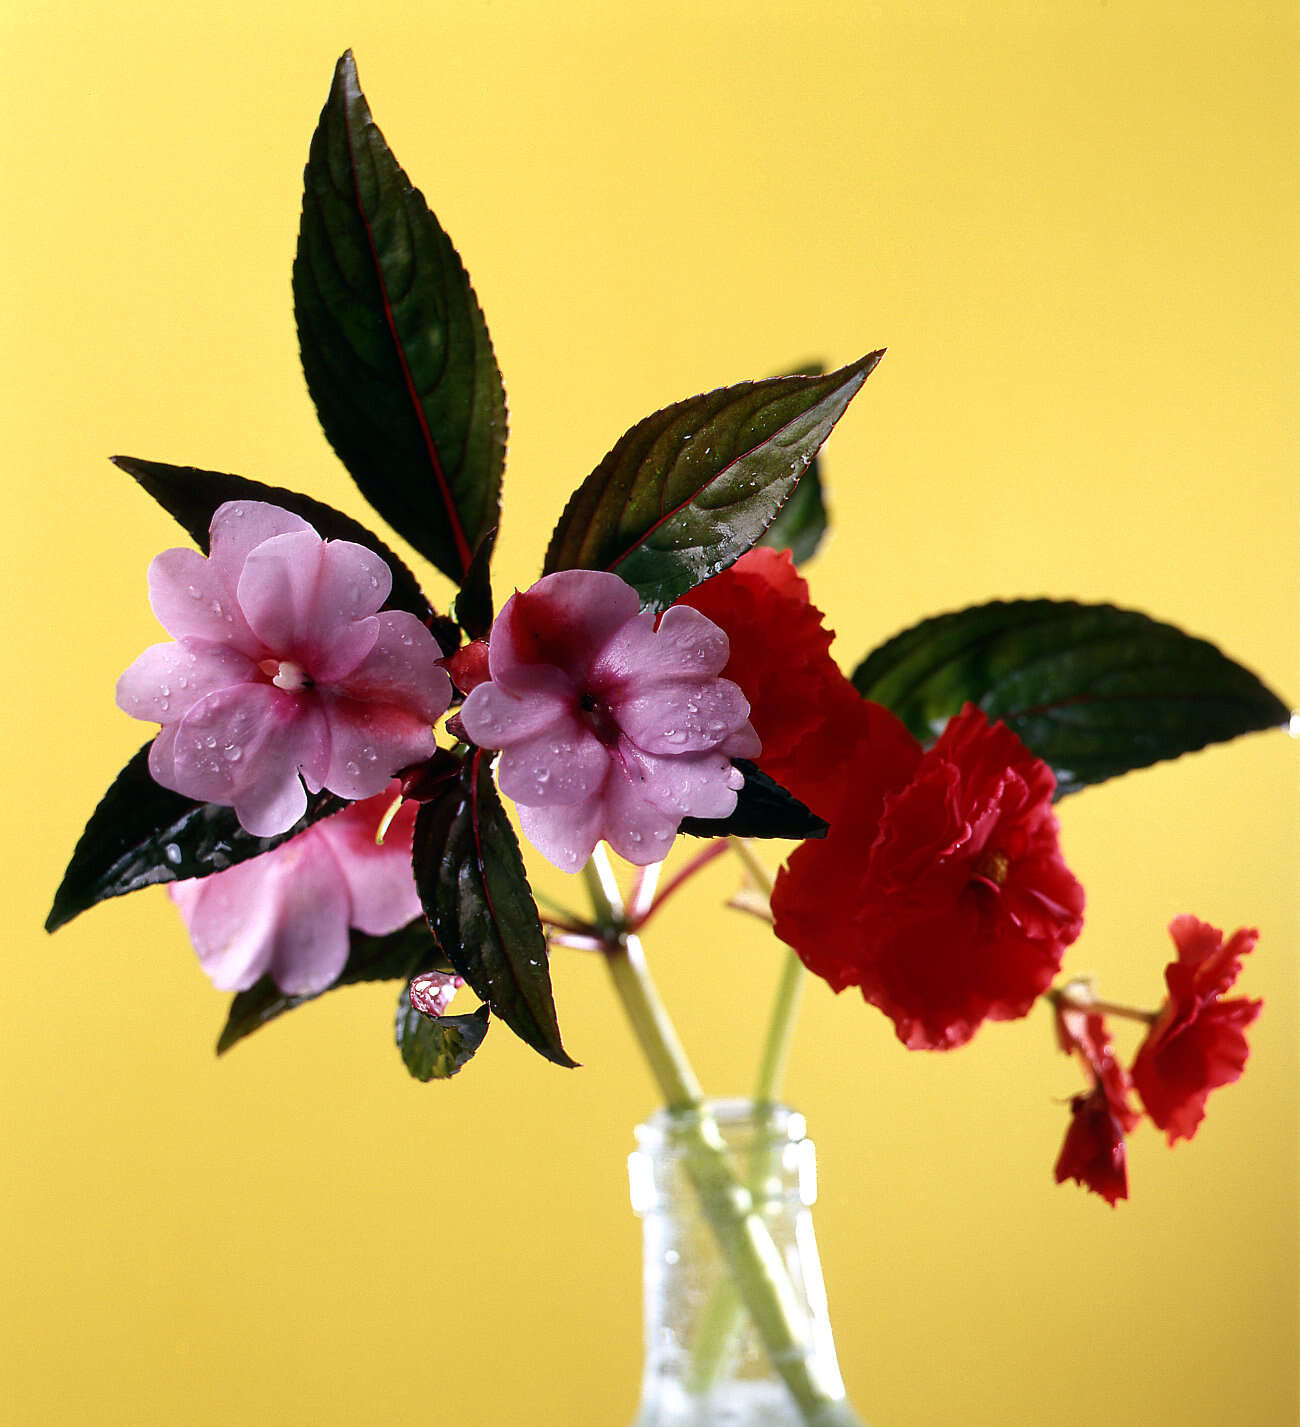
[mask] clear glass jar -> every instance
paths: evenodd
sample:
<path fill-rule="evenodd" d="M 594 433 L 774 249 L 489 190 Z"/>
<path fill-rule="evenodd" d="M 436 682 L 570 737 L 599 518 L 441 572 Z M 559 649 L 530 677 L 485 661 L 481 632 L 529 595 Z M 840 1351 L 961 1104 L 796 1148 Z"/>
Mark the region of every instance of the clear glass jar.
<path fill-rule="evenodd" d="M 862 1427 L 847 1403 L 837 1361 L 811 1213 L 816 1196 L 815 1154 L 802 1115 L 783 1106 L 731 1100 L 710 1102 L 698 1111 L 660 1112 L 636 1129 L 637 1148 L 628 1159 L 632 1205 L 643 1224 L 645 1358 L 638 1427 Z"/>

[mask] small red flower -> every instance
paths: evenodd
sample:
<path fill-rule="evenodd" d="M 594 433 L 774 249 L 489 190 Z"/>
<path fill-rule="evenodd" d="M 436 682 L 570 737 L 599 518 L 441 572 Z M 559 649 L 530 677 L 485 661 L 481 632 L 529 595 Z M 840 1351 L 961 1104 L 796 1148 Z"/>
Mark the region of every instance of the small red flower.
<path fill-rule="evenodd" d="M 969 705 L 948 726 L 933 748 L 924 752 L 893 714 L 866 704 L 869 734 L 843 756 L 839 772 L 846 800 L 826 839 L 797 849 L 778 879 L 772 902 L 776 933 L 837 991 L 852 984 L 894 1021 L 899 1038 L 911 1049 L 949 1049 L 967 1042 L 984 1020 L 1023 1017 L 1056 975 L 1064 949 L 1082 928 L 1083 890 L 1060 857 L 1057 821 L 1050 808 L 1055 776 L 1010 731 Z"/>
<path fill-rule="evenodd" d="M 1074 1096 L 1070 1102 L 1072 1117 L 1054 1172 L 1056 1183 L 1074 1180 L 1102 1196 L 1113 1207 L 1117 1200 L 1128 1198 L 1125 1137 L 1125 1129 L 1102 1085 L 1098 1083 L 1091 1093 Z"/>
<path fill-rule="evenodd" d="M 1169 995 L 1138 1052 L 1132 1071 L 1132 1080 L 1151 1120 L 1166 1133 L 1169 1144 L 1193 1137 L 1203 1117 L 1209 1092 L 1239 1079 L 1249 1054 L 1244 1029 L 1256 1019 L 1263 1001 L 1244 998 L 1220 999 L 1240 974 L 1242 960 L 1259 939 L 1257 930 L 1238 930 L 1225 945 L 1221 931 L 1189 915 L 1176 917 L 1169 928 L 1178 951 L 1177 959 L 1166 966 L 1165 977 Z"/>
<path fill-rule="evenodd" d="M 1056 1029 L 1061 1050 L 1078 1056 L 1094 1082 L 1092 1092 L 1076 1095 L 1070 1101 L 1071 1119 L 1054 1171 L 1057 1184 L 1072 1179 L 1104 1197 L 1112 1206 L 1121 1198 L 1128 1198 L 1125 1135 L 1135 1127 L 1141 1116 L 1129 1103 L 1130 1081 L 1114 1053 L 1109 1032 L 1102 1016 L 1063 999 L 1056 1004 Z"/>

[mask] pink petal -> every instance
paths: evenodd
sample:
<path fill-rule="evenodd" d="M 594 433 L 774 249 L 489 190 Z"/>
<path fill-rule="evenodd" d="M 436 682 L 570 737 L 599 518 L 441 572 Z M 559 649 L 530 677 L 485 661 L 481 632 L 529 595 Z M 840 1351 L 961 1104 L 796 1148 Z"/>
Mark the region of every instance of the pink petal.
<path fill-rule="evenodd" d="M 350 898 L 349 924 L 370 935 L 383 935 L 401 928 L 423 914 L 411 867 L 411 839 L 417 804 L 406 803 L 390 825 L 382 847 L 374 842 L 378 821 L 396 795 L 400 784 L 394 782 L 378 797 L 354 805 L 314 826 L 314 831 L 329 843 Z"/>
<path fill-rule="evenodd" d="M 534 738 L 562 719 L 569 718 L 577 698 L 571 682 L 561 671 L 548 666 L 537 666 L 516 681 L 526 686 L 527 692 L 515 693 L 494 682 L 482 683 L 470 692 L 461 709 L 461 720 L 471 739 L 482 747 L 497 749 Z"/>
<path fill-rule="evenodd" d="M 305 811 L 306 796 L 298 777 L 299 767 L 307 766 L 315 775 L 321 762 L 322 723 L 303 699 L 265 684 L 245 684 L 218 691 L 197 703 L 179 724 L 165 750 L 170 756 L 170 783 L 161 774 L 151 755 L 151 769 L 159 781 L 190 797 L 234 806 L 243 828 L 257 836 L 271 836 L 287 830 Z"/>
<path fill-rule="evenodd" d="M 664 859 L 676 834 L 680 816 L 666 813 L 647 799 L 648 786 L 639 781 L 635 764 L 619 765 L 616 761 L 604 790 L 602 834 L 618 854 L 635 865 L 644 865 Z"/>
<path fill-rule="evenodd" d="M 730 758 L 747 758 L 752 759 L 758 757 L 762 751 L 762 741 L 750 722 L 747 720 L 726 737 L 719 746 L 719 750 Z"/>
<path fill-rule="evenodd" d="M 277 881 L 271 868 L 261 866 L 275 854 L 267 854 L 206 878 L 175 883 L 168 889 L 184 920 L 203 969 L 218 990 L 239 991 L 254 985 L 269 969 L 277 918 Z"/>
<path fill-rule="evenodd" d="M 728 662 L 730 647 L 726 633 L 700 612 L 688 606 L 674 606 L 665 611 L 656 631 L 649 613 L 629 622 L 608 642 L 593 666 L 593 677 L 606 687 L 624 683 L 634 690 L 637 686 L 679 679 L 698 681 L 717 677 Z"/>
<path fill-rule="evenodd" d="M 282 658 L 291 658 L 305 645 L 304 633 L 311 627 L 310 620 L 325 544 L 310 528 L 272 537 L 249 552 L 237 582 L 238 602 L 251 629 L 270 651 Z"/>
<path fill-rule="evenodd" d="M 250 631 L 239 607 L 234 582 L 196 551 L 177 548 L 163 551 L 151 562 L 148 574 L 150 604 L 156 617 L 173 637 L 233 645 L 256 660 L 262 653 L 261 643 Z"/>
<path fill-rule="evenodd" d="M 591 796 L 600 788 L 610 765 L 610 753 L 596 736 L 567 713 L 532 738 L 510 744 L 502 754 L 498 767 L 498 779 L 501 791 L 522 805 L 541 806 L 574 804 Z"/>
<path fill-rule="evenodd" d="M 540 807 L 518 806 L 520 826 L 526 838 L 545 858 L 562 871 L 576 872 L 587 862 L 596 843 L 600 839 L 602 806 L 600 797 L 596 796 L 576 804 Z"/>
<path fill-rule="evenodd" d="M 345 965 L 349 949 L 349 898 L 347 885 L 327 840 L 311 837 L 311 830 L 300 839 L 295 839 L 285 846 L 281 876 L 279 913 L 269 969 L 279 988 L 290 995 L 308 995 L 320 992 L 335 981 Z"/>
<path fill-rule="evenodd" d="M 714 677 L 705 681 L 676 680 L 659 682 L 638 679 L 625 682 L 623 695 L 610 698 L 611 708 L 620 729 L 646 752 L 669 755 L 691 753 L 714 749 L 746 723 L 750 705 L 737 685 L 730 681 Z"/>
<path fill-rule="evenodd" d="M 337 795 L 352 799 L 370 798 L 381 792 L 396 772 L 429 758 L 438 746 L 432 724 L 423 716 L 392 704 L 360 702 L 329 690 L 319 690 L 319 704 L 328 728 L 329 763 L 322 784 Z"/>
<path fill-rule="evenodd" d="M 549 664 L 575 674 L 587 670 L 595 654 L 629 620 L 636 616 L 640 603 L 635 591 L 616 575 L 602 571 L 570 570 L 546 576 L 524 592 L 517 592 L 506 603 L 494 625 L 490 642 L 489 665 L 493 679 L 522 694 L 528 689 L 515 687 L 516 676 L 538 664 Z"/>
<path fill-rule="evenodd" d="M 252 682 L 258 678 L 256 667 L 246 655 L 231 647 L 205 644 L 192 647 L 179 643 L 153 645 L 141 654 L 118 680 L 116 694 L 118 707 L 134 717 L 166 724 L 179 721 L 198 701 L 216 690 L 234 684 Z"/>
<path fill-rule="evenodd" d="M 338 692 L 351 698 L 396 706 L 418 716 L 428 725 L 435 723 L 447 710 L 451 697 L 451 680 L 437 662 L 442 656 L 437 642 L 429 631 L 414 615 L 404 611 L 384 611 L 377 615 L 378 635 L 367 656 L 344 676 L 335 681 Z"/>
<path fill-rule="evenodd" d="M 229 588 L 234 589 L 248 554 L 265 541 L 284 534 L 313 529 L 308 522 L 283 508 L 264 502 L 239 500 L 224 503 L 214 514 L 210 527 L 210 559 L 213 566 L 226 581 Z"/>
<path fill-rule="evenodd" d="M 391 592 L 392 578 L 388 565 L 378 554 L 363 546 L 350 541 L 334 540 L 324 544 L 310 622 L 314 627 L 327 629 L 375 614 L 380 609 Z"/>
<path fill-rule="evenodd" d="M 726 818 L 735 810 L 738 788 L 743 785 L 743 777 L 724 756 L 716 752 L 664 756 L 647 753 L 623 739 L 618 749 L 630 783 L 643 801 L 671 818 L 675 826 L 682 817 Z"/>

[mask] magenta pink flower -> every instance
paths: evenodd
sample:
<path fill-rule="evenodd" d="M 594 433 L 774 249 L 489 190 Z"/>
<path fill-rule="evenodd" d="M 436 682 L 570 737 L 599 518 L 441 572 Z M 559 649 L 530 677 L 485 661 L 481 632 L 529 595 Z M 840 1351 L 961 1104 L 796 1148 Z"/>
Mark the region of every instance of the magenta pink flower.
<path fill-rule="evenodd" d="M 400 789 L 395 781 L 388 789 L 315 824 L 273 850 L 205 878 L 177 882 L 168 888 L 184 919 L 203 968 L 219 990 L 244 990 L 269 973 L 284 993 L 307 996 L 323 990 L 336 980 L 348 959 L 350 927 L 375 936 L 395 931 L 422 914 L 411 868 L 411 839 L 418 804 L 405 803 L 389 826 L 382 847 L 375 844 L 377 826 Z"/>
<path fill-rule="evenodd" d="M 749 706 L 737 684 L 718 676 L 730 657 L 727 635 L 698 611 L 680 605 L 665 611 L 656 629 L 653 612 L 640 613 L 636 591 L 612 573 L 576 570 L 553 573 L 507 601 L 490 633 L 489 680 L 471 690 L 460 714 L 466 732 L 479 746 L 503 750 L 498 772 L 501 789 L 518 804 L 522 831 L 546 858 L 565 871 L 578 870 L 602 838 L 629 861 L 644 865 L 663 857 L 683 817 L 722 818 L 733 813 L 743 776 L 729 758 L 755 756 L 762 748 L 748 720 Z"/>
<path fill-rule="evenodd" d="M 374 551 L 347 541 L 323 541 L 306 520 L 270 504 L 236 500 L 222 505 L 211 520 L 209 557 L 185 548 L 166 550 L 151 562 L 149 577 L 151 608 L 176 642 L 151 646 L 117 682 L 117 703 L 127 714 L 163 725 L 148 755 L 150 771 L 160 785 L 195 799 L 232 806 L 243 828 L 259 837 L 286 832 L 305 812 L 306 788 L 361 800 L 379 792 L 396 771 L 429 757 L 436 747 L 433 725 L 449 706 L 451 691 L 435 638 L 411 612 L 379 610 L 391 590 L 391 571 Z"/>

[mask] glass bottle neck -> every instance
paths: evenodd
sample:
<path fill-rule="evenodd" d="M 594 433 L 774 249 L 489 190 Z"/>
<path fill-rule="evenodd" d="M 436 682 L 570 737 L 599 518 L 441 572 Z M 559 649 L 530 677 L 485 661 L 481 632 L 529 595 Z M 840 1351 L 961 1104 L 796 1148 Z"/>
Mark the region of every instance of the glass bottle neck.
<path fill-rule="evenodd" d="M 645 1361 L 640 1410 L 634 1427 L 807 1427 L 811 1423 L 856 1423 L 844 1400 L 811 1215 L 816 1193 L 815 1154 L 801 1115 L 782 1106 L 756 1107 L 748 1101 L 719 1101 L 697 1112 L 661 1112 L 636 1129 L 637 1147 L 628 1161 L 632 1203 L 643 1224 Z M 707 1203 L 709 1193 L 732 1196 L 745 1212 L 751 1205 L 763 1221 L 782 1266 L 783 1310 L 793 1329 L 791 1353 L 801 1358 L 800 1371 L 826 1405 L 822 1413 L 801 1411 L 768 1352 L 735 1287 L 718 1240 L 718 1216 Z M 714 1121 L 727 1152 L 733 1178 L 721 1185 L 703 1186 L 691 1156 L 704 1116 Z"/>

